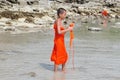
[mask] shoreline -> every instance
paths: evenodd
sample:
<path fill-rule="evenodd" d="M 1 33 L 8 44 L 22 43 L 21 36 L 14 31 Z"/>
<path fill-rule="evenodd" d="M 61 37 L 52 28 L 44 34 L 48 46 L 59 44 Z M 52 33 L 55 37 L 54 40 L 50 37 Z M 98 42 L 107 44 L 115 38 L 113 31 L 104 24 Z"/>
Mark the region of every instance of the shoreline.
<path fill-rule="evenodd" d="M 90 20 L 87 19 L 92 18 L 92 20 L 97 20 L 98 18 L 101 19 L 101 13 L 102 9 L 106 7 L 109 13 L 110 20 L 113 19 L 120 19 L 120 7 L 118 5 L 109 7 L 103 3 L 90 1 L 90 2 L 84 4 L 70 3 L 60 2 L 54 1 L 50 1 L 49 5 L 45 4 L 47 6 L 45 7 L 39 7 L 41 6 L 37 4 L 33 5 L 22 5 L 12 4 L 11 3 L 12 7 L 8 6 L 2 6 L 0 14 L 0 31 L 8 31 L 16 33 L 27 32 L 33 32 L 40 31 L 46 29 L 51 29 L 55 19 L 56 19 L 56 10 L 60 7 L 64 7 L 67 11 L 67 16 L 64 22 L 68 25 L 68 23 L 72 22 L 72 21 L 76 22 L 79 18 L 82 24 L 83 23 L 88 23 Z M 110 22 L 112 22 L 111 20 Z M 2 2 L 1 3 L 2 5 Z"/>

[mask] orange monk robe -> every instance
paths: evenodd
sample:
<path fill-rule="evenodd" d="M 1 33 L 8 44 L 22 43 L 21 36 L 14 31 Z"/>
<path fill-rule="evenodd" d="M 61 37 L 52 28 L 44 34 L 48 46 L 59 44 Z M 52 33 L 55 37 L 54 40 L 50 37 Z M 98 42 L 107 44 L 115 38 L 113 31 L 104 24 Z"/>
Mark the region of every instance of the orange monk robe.
<path fill-rule="evenodd" d="M 57 26 L 58 27 L 56 23 L 54 23 L 55 36 L 54 39 L 54 45 L 51 57 L 51 62 L 52 60 L 55 64 L 59 65 L 60 64 L 65 64 L 68 58 L 68 57 L 65 46 L 64 37 L 65 34 L 64 33 L 60 34 L 58 32 Z M 64 27 L 60 27 L 61 30 L 64 30 Z"/>

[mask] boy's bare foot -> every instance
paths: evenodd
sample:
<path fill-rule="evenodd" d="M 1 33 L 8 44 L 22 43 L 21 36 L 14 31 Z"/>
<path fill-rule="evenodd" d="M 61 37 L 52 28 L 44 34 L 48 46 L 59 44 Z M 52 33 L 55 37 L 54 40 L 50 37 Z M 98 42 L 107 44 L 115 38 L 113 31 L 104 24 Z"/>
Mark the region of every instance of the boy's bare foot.
<path fill-rule="evenodd" d="M 54 64 L 54 72 L 57 72 L 58 65 Z"/>

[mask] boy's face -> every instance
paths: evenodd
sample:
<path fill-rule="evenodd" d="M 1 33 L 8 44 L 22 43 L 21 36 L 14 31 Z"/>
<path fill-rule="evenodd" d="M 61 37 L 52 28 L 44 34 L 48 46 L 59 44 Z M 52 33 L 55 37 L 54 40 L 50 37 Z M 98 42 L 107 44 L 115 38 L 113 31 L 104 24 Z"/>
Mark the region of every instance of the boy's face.
<path fill-rule="evenodd" d="M 64 11 L 61 15 L 60 13 L 60 18 L 65 19 L 66 15 L 66 11 Z"/>

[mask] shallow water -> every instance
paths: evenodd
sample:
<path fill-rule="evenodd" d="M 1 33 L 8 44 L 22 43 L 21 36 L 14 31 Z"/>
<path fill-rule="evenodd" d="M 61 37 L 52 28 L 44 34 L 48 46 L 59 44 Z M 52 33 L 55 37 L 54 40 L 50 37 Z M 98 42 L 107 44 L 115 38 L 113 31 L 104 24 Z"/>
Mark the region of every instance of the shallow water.
<path fill-rule="evenodd" d="M 54 73 L 53 70 L 53 63 L 49 60 L 53 46 L 53 30 L 49 30 L 44 33 L 42 32 L 31 33 L 23 34 L 16 34 L 12 35 L 8 33 L 0 33 L 0 79 L 3 80 L 39 80 L 37 79 L 44 80 L 120 80 L 120 49 L 120 24 L 120 20 L 114 20 L 113 23 L 107 23 L 107 25 L 101 24 L 95 23 L 97 22 L 89 23 L 85 24 L 85 23 L 80 24 L 78 20 L 74 30 L 75 34 L 74 45 L 74 68 L 73 70 L 72 55 L 73 54 L 69 53 L 69 33 L 67 33 L 65 39 L 67 50 L 69 54 L 69 60 L 66 66 L 66 73 L 60 72 Z M 102 31 L 88 31 L 88 27 L 97 27 L 102 28 Z"/>

